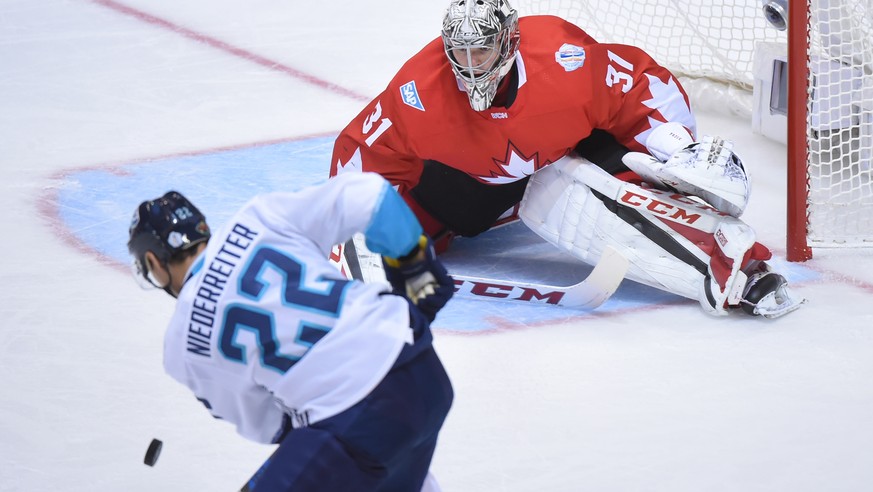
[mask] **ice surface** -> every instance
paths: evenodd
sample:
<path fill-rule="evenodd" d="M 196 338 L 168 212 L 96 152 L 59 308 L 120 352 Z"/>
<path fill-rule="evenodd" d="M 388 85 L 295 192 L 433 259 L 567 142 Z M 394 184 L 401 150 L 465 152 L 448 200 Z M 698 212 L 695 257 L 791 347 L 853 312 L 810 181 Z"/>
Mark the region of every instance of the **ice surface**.
<path fill-rule="evenodd" d="M 380 90 L 406 58 L 437 35 L 442 2 L 335 1 L 319 3 L 139 0 L 5 0 L 0 6 L 0 206 L 2 300 L 0 318 L 0 491 L 71 491 L 236 490 L 272 450 L 243 440 L 225 423 L 211 419 L 191 395 L 161 372 L 162 334 L 173 300 L 159 292 L 142 293 L 121 265 L 126 224 L 135 202 L 174 187 L 207 201 L 216 221 L 249 192 L 295 185 L 319 177 L 299 164 L 329 153 L 329 140 Z M 873 253 L 820 251 L 804 266 L 781 264 L 810 304 L 782 320 L 706 317 L 694 303 L 635 286 L 623 286 L 616 297 L 594 314 L 475 301 L 454 303 L 437 323 L 436 344 L 456 387 L 456 401 L 443 432 L 432 469 L 447 492 L 614 491 L 864 491 L 873 485 L 873 385 L 873 296 Z M 751 134 L 747 122 L 701 114 L 700 130 L 732 138 L 754 177 L 754 193 L 745 220 L 784 258 L 785 202 L 785 147 Z M 488 267 L 545 282 L 570 283 L 586 270 L 537 245 L 534 238 L 499 231 L 461 242 L 446 260 L 460 268 L 478 268 L 459 253 L 497 251 Z M 165 442 L 161 458 L 154 469 L 141 464 L 145 449 L 153 436 Z M 533 271 L 523 255 L 533 248 L 542 255 Z"/>

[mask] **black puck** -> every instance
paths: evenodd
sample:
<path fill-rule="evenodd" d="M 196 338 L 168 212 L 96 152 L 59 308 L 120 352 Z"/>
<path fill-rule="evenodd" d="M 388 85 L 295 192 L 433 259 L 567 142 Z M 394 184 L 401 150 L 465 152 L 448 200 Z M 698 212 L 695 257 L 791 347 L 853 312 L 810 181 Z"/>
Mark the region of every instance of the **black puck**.
<path fill-rule="evenodd" d="M 162 448 L 162 441 L 157 439 L 153 439 L 150 444 L 146 452 L 144 459 L 144 463 L 149 466 L 154 466 L 158 459 Z"/>

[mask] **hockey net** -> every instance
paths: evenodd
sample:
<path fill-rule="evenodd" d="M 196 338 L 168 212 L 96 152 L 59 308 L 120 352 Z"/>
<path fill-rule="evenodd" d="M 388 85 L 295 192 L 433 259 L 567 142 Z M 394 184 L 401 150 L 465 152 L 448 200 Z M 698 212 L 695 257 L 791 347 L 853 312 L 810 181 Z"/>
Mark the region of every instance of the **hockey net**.
<path fill-rule="evenodd" d="M 639 46 L 679 77 L 688 92 L 694 109 L 727 111 L 747 119 L 752 115 L 756 49 L 764 44 L 782 46 L 788 57 L 803 62 L 787 64 L 788 95 L 784 108 L 788 115 L 788 156 L 789 170 L 787 251 L 789 260 L 810 259 L 813 247 L 873 247 L 873 165 L 873 0 L 827 0 L 791 1 L 789 31 L 779 31 L 767 23 L 759 0 L 514 0 L 520 15 L 551 14 L 560 16 L 582 27 L 598 41 Z"/>

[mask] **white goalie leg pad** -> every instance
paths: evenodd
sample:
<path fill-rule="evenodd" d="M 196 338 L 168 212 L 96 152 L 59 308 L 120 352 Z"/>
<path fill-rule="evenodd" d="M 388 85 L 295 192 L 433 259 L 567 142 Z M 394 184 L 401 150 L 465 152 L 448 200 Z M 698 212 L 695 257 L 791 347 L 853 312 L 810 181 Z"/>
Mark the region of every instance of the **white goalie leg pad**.
<path fill-rule="evenodd" d="M 567 157 L 534 174 L 523 198 L 520 215 L 525 224 L 546 240 L 588 263 L 595 263 L 605 246 L 609 245 L 624 255 L 631 263 L 627 277 L 632 280 L 698 301 L 706 312 L 716 315 L 728 315 L 727 308 L 740 305 L 747 278 L 741 267 L 751 256 L 756 243 L 754 231 L 742 221 L 682 195 L 645 188 L 619 180 L 584 159 Z M 611 208 L 591 191 L 596 190 L 610 204 Z"/>
<path fill-rule="evenodd" d="M 627 258 L 630 264 L 626 278 L 662 290 L 688 298 L 698 300 L 705 277 L 703 273 L 665 251 L 634 227 L 607 209 L 604 203 L 593 194 L 588 186 L 574 176 L 574 171 L 580 166 L 594 166 L 588 161 L 578 158 L 564 158 L 538 171 L 531 177 L 521 204 L 520 217 L 529 228 L 550 243 L 591 265 L 597 264 L 606 247 L 611 246 Z M 697 249 L 681 236 L 676 239 L 691 251 Z M 709 260 L 703 255 L 699 259 L 704 262 Z M 610 180 L 621 182 L 607 174 Z"/>
<path fill-rule="evenodd" d="M 678 191 L 684 194 L 699 197 L 714 207 L 735 217 L 741 216 L 747 205 L 751 191 L 751 181 L 739 157 L 732 151 L 733 143 L 717 137 L 706 136 L 699 142 L 693 142 L 677 149 L 678 145 L 686 143 L 682 136 L 688 134 L 679 123 L 666 123 L 655 128 L 647 139 L 647 147 L 653 155 L 631 152 L 622 157 L 625 164 L 647 182 L 657 186 Z M 670 157 L 663 161 L 652 155 L 662 158 L 667 155 Z"/>
<path fill-rule="evenodd" d="M 754 245 L 756 241 L 754 231 L 748 225 L 733 217 L 727 217 L 722 220 L 714 234 L 718 251 L 713 253 L 717 256 L 714 261 L 710 261 L 709 270 L 709 278 L 703 285 L 699 299 L 702 306 L 711 314 L 726 315 L 728 306 L 739 306 L 743 297 L 743 290 L 749 277 L 741 269 L 745 256 Z"/>

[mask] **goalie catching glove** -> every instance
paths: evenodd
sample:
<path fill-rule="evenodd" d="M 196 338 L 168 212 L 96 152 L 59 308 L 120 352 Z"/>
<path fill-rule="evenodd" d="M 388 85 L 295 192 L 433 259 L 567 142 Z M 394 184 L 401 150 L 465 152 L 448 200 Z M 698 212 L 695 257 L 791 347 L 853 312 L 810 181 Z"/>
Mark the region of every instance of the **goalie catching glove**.
<path fill-rule="evenodd" d="M 395 294 L 403 295 L 423 313 L 432 322 L 438 311 L 443 308 L 454 293 L 454 282 L 444 266 L 437 258 L 430 237 L 422 235 L 413 250 L 405 256 L 400 258 L 383 257 L 383 261 L 386 277 Z"/>
<path fill-rule="evenodd" d="M 686 129 L 680 123 L 673 122 L 660 125 L 653 130 L 646 141 L 647 148 L 652 155 L 632 151 L 623 157 L 623 163 L 640 176 L 643 180 L 660 188 L 672 190 L 700 198 L 715 208 L 734 217 L 740 217 L 747 206 L 751 190 L 750 180 L 740 158 L 732 151 L 733 143 L 717 137 L 705 136 L 700 142 L 694 142 Z"/>

